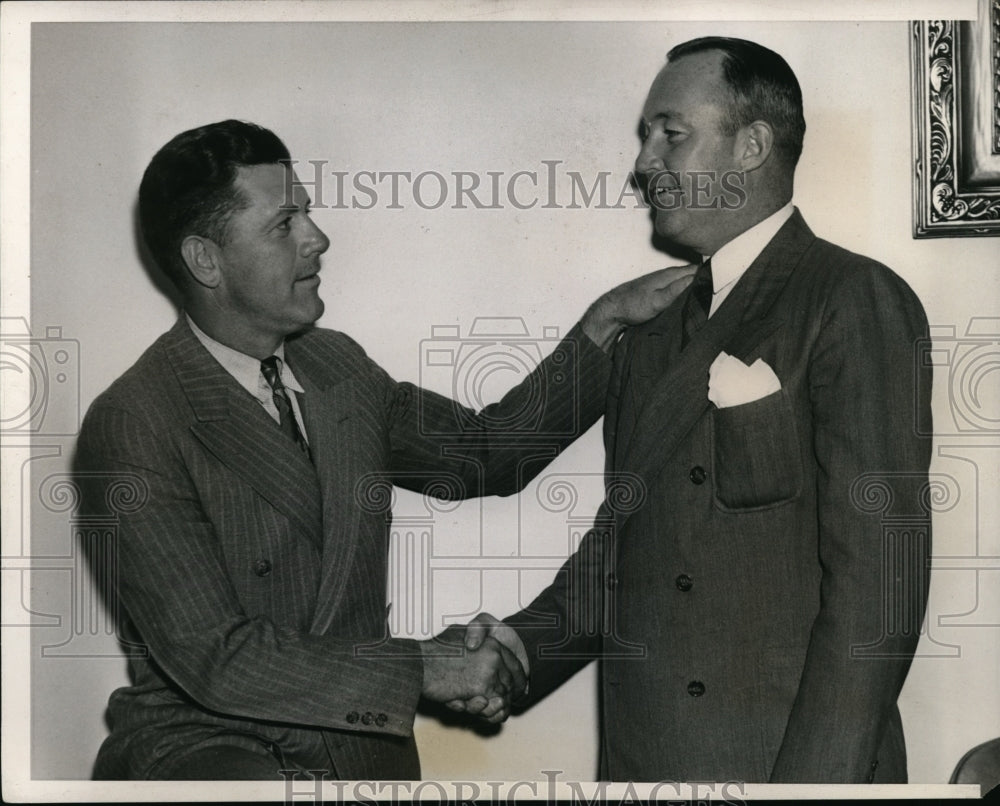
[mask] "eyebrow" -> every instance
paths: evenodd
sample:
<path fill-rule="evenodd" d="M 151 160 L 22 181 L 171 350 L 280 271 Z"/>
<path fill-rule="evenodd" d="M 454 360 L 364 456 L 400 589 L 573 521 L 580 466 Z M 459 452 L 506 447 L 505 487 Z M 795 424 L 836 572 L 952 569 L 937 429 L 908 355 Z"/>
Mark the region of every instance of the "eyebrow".
<path fill-rule="evenodd" d="M 302 208 L 298 205 L 294 204 L 282 204 L 277 206 L 269 217 L 264 221 L 263 226 L 270 227 L 272 224 L 285 217 L 290 213 L 298 212 Z M 307 199 L 304 206 L 307 210 L 312 201 Z"/>
<path fill-rule="evenodd" d="M 312 200 L 307 196 L 303 204 L 282 204 L 277 207 L 276 211 L 272 217 L 276 217 L 283 213 L 292 212 L 296 212 L 302 209 L 307 209 L 312 205 Z"/>
<path fill-rule="evenodd" d="M 658 120 L 671 119 L 681 122 L 685 122 L 684 116 L 675 110 L 668 109 L 657 113 L 650 119 L 648 119 L 643 116 L 643 122 L 649 124 Z"/>

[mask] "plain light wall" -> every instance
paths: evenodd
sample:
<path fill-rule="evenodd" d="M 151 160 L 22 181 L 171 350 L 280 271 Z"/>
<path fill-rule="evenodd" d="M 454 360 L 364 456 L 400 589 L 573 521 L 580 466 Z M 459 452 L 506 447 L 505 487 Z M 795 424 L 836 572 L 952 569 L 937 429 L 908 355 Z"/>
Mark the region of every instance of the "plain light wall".
<path fill-rule="evenodd" d="M 31 319 L 34 334 L 53 326 L 79 345 L 80 397 L 52 395 L 53 415 L 74 418 L 174 322 L 176 310 L 142 267 L 133 230 L 134 193 L 151 155 L 176 132 L 230 116 L 260 122 L 281 135 L 310 178 L 309 160 L 325 160 L 328 171 L 479 172 L 547 171 L 544 160 L 557 160 L 559 203 L 569 203 L 569 170 L 591 182 L 606 170 L 613 199 L 630 171 L 637 148 L 636 126 L 647 88 L 671 45 L 702 34 L 736 35 L 758 41 L 784 54 L 802 82 L 808 128 L 794 199 L 816 234 L 887 263 L 911 285 L 924 303 L 930 322 L 964 332 L 971 317 L 1000 316 L 999 241 L 985 238 L 914 240 L 911 236 L 909 27 L 904 23 L 680 24 L 650 23 L 276 24 L 35 24 L 32 37 Z M 327 306 L 320 324 L 350 333 L 393 376 L 453 394 L 450 374 L 423 365 L 422 346 L 437 325 L 457 326 L 465 336 L 477 317 L 520 317 L 535 338 L 554 327 L 564 334 L 599 292 L 639 274 L 676 261 L 652 249 L 648 214 L 636 209 L 543 209 L 545 189 L 534 209 L 453 209 L 454 189 L 441 209 L 420 209 L 402 186 L 401 209 L 388 209 L 388 184 L 380 183 L 381 203 L 372 210 L 316 209 L 313 218 L 332 240 L 324 258 L 321 291 Z M 935 518 L 935 556 L 958 558 L 933 576 L 928 628 L 901 699 L 913 782 L 944 782 L 965 750 L 999 732 L 997 565 L 975 558 L 997 557 L 997 450 L 987 438 L 943 438 L 932 470 L 955 478 L 960 498 Z M 432 630 L 484 609 L 503 616 L 532 599 L 600 500 L 603 448 L 595 428 L 543 473 L 580 490 L 572 511 L 560 511 L 534 484 L 518 498 L 467 503 L 433 518 Z M 596 676 L 593 664 L 540 705 L 491 733 L 418 717 L 416 728 L 425 778 L 476 780 L 543 779 L 542 770 L 562 770 L 564 779 L 592 780 L 596 774 Z M 103 714 L 110 691 L 126 683 L 125 666 L 110 635 L 78 635 L 67 644 L 69 617 L 33 631 L 31 752 L 34 778 L 86 779 L 105 730 Z M 60 452 L 31 463 L 32 553 L 71 557 L 67 514 L 42 504 L 42 482 L 67 471 L 74 439 L 52 437 Z M 67 570 L 33 575 L 31 604 L 37 614 L 71 614 L 70 601 L 92 603 L 87 580 Z M 950 375 L 941 367 L 935 379 L 935 419 L 950 420 Z M 400 493 L 396 521 L 420 523 L 423 501 Z M 534 556 L 533 570 L 519 574 L 508 561 L 517 554 Z M 490 393 L 514 383 L 515 373 L 488 380 Z M 324 176 L 324 201 L 330 203 L 333 177 Z"/>

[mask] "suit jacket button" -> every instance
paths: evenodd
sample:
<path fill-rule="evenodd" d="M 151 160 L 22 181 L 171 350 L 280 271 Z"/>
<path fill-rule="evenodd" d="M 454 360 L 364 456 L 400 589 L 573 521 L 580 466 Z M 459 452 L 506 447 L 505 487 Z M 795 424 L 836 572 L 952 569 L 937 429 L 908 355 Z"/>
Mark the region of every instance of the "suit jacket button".
<path fill-rule="evenodd" d="M 270 562 L 266 559 L 262 559 L 255 562 L 254 573 L 259 577 L 266 577 L 271 571 L 272 567 Z"/>
<path fill-rule="evenodd" d="M 675 584 L 678 590 L 685 592 L 690 591 L 693 586 L 693 581 L 691 577 L 686 574 L 680 574 L 675 580 Z"/>
<path fill-rule="evenodd" d="M 381 727 L 387 723 L 388 719 L 387 715 L 383 713 L 379 713 L 375 718 L 375 722 L 376 726 Z"/>
<path fill-rule="evenodd" d="M 703 467 L 699 466 L 694 466 L 689 473 L 689 478 L 693 484 L 699 485 L 703 483 L 707 477 L 707 473 Z"/>
<path fill-rule="evenodd" d="M 361 720 L 362 724 L 367 725 L 371 725 L 375 719 L 374 715 L 370 712 L 366 712 L 362 715 Z"/>
<path fill-rule="evenodd" d="M 701 697 L 705 692 L 705 687 L 703 683 L 699 681 L 690 681 L 687 687 L 687 690 L 690 696 L 695 697 Z"/>
<path fill-rule="evenodd" d="M 359 714 L 355 711 L 351 711 L 346 715 L 346 719 L 348 723 L 352 724 L 356 723 L 359 719 Z"/>

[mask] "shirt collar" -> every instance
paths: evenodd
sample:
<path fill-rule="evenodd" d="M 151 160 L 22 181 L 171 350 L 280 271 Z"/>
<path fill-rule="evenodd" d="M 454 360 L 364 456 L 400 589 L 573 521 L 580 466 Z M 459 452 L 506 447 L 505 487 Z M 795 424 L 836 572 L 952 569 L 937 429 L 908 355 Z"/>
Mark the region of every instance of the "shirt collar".
<path fill-rule="evenodd" d="M 203 332 L 195 323 L 187 313 L 184 315 L 193 333 L 223 368 L 245 389 L 256 398 L 260 399 L 272 393 L 264 378 L 260 368 L 260 360 L 254 357 L 233 349 L 215 340 Z M 305 392 L 284 359 L 284 344 L 283 341 L 273 353 L 281 360 L 281 380 L 285 387 L 297 393 Z"/>
<path fill-rule="evenodd" d="M 703 256 L 704 261 L 711 257 L 712 265 L 713 291 L 717 293 L 724 288 L 735 283 L 756 259 L 794 212 L 793 204 L 790 200 L 785 206 L 723 245 L 713 256 Z"/>

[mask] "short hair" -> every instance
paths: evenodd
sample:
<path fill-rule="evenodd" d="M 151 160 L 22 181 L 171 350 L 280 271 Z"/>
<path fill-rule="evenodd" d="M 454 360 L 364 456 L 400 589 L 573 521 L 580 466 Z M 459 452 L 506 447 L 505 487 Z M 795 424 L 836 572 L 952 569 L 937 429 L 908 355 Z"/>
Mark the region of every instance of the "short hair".
<path fill-rule="evenodd" d="M 723 54 L 722 70 L 733 101 L 723 122 L 723 133 L 730 136 L 755 120 L 764 120 L 772 126 L 775 136 L 775 146 L 794 168 L 800 156 L 806 127 L 804 118 L 801 89 L 793 71 L 780 55 L 754 42 L 734 38 L 713 36 L 694 39 L 675 46 L 666 54 L 669 62 L 694 53 L 716 50 Z"/>
<path fill-rule="evenodd" d="M 289 150 L 273 132 L 256 124 L 231 119 L 188 130 L 174 137 L 156 153 L 145 170 L 139 189 L 139 221 L 144 240 L 158 266 L 184 292 L 187 286 L 187 274 L 180 250 L 183 240 L 190 235 L 203 236 L 224 245 L 230 216 L 245 203 L 234 185 L 238 167 L 290 161 Z"/>

